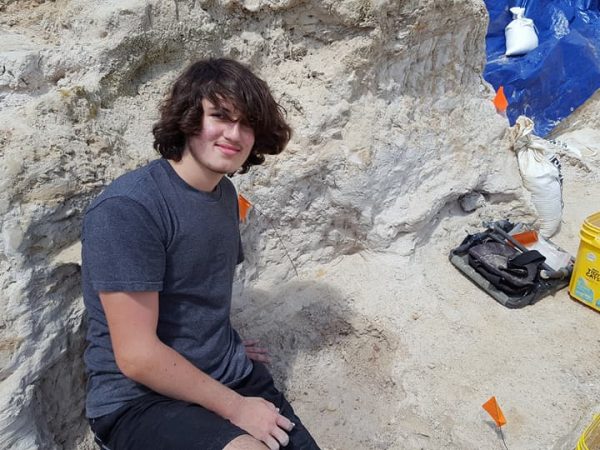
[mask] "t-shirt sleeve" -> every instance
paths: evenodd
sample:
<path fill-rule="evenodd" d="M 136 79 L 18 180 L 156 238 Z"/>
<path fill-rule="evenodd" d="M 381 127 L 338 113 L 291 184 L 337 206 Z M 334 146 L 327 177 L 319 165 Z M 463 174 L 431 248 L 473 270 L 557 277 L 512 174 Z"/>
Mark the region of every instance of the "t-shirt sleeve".
<path fill-rule="evenodd" d="M 242 241 L 240 235 L 239 240 L 239 244 L 237 264 L 239 265 L 240 264 L 244 261 L 245 257 L 243 249 Z"/>
<path fill-rule="evenodd" d="M 109 292 L 125 292 L 158 291 L 162 290 L 165 270 L 166 253 L 160 229 L 146 208 L 132 199 L 124 197 L 111 197 L 101 202 L 87 212 L 84 219 L 82 235 L 83 260 L 94 290 Z"/>
<path fill-rule="evenodd" d="M 238 256 L 236 264 L 237 265 L 241 264 L 245 259 L 241 237 L 241 233 L 238 232 L 238 243 L 239 241 L 238 250 Z M 236 211 L 236 215 L 238 226 L 238 231 L 239 229 L 239 203 L 238 196 L 236 193 L 235 188 L 233 188 L 234 190 L 235 200 L 234 202 Z"/>

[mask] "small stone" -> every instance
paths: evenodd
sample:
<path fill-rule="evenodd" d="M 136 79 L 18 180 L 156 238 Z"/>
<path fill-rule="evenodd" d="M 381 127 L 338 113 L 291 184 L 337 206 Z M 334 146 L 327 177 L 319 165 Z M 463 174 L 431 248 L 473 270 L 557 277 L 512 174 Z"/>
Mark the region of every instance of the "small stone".
<path fill-rule="evenodd" d="M 471 192 L 459 198 L 459 203 L 464 212 L 472 212 L 479 208 L 485 204 L 485 198 L 481 193 L 477 192 Z"/>

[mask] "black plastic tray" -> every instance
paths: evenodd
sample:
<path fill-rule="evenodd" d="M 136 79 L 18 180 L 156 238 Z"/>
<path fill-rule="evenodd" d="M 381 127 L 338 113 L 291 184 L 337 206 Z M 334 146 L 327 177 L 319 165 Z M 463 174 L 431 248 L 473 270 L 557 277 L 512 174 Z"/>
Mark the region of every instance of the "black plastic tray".
<path fill-rule="evenodd" d="M 488 294 L 501 304 L 509 308 L 521 308 L 535 303 L 545 297 L 555 293 L 569 284 L 569 279 L 567 278 L 560 280 L 540 280 L 539 285 L 530 293 L 523 296 L 511 296 L 499 290 L 470 266 L 468 262 L 468 254 L 462 255 L 455 254 L 455 248 L 450 253 L 450 262 L 469 279 Z"/>

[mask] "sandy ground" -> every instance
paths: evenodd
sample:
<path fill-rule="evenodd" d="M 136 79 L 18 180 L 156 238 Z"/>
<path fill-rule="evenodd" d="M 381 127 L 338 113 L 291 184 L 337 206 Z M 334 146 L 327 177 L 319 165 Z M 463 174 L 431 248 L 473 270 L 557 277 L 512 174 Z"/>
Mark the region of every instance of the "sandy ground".
<path fill-rule="evenodd" d="M 286 283 L 266 284 L 247 289 L 235 306 L 236 324 L 245 337 L 260 337 L 273 353 L 273 371 L 298 413 L 324 449 L 501 449 L 505 448 L 493 422 L 480 405 L 495 394 L 509 422 L 503 428 L 508 450 L 524 450 L 562 448 L 561 441 L 567 440 L 567 448 L 576 446 L 571 435 L 591 420 L 590 412 L 600 407 L 600 313 L 569 298 L 567 288 L 524 309 L 510 310 L 500 305 L 460 274 L 447 260 L 448 251 L 462 241 L 466 230 L 475 232 L 474 219 L 457 208 L 437 225 L 429 244 L 420 247 L 411 258 L 390 254 L 363 253 L 346 256 Z M 552 240 L 575 256 L 578 249 L 580 227 L 585 218 L 600 209 L 599 156 L 589 158 L 590 171 L 573 161 L 564 162 L 564 212 L 562 229 Z"/>

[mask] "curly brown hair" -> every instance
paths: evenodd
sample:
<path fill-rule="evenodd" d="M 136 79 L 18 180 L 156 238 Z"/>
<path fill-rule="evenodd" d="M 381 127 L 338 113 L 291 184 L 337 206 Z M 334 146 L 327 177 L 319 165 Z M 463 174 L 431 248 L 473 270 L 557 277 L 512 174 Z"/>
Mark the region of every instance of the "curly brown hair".
<path fill-rule="evenodd" d="M 221 58 L 198 61 L 190 65 L 175 81 L 170 92 L 161 105 L 160 110 L 160 120 L 153 125 L 154 147 L 164 158 L 179 161 L 185 148 L 188 137 L 200 133 L 204 112 L 201 101 L 205 99 L 216 105 L 226 101 L 230 102 L 243 119 L 253 128 L 255 141 L 249 156 L 240 169 L 240 173 L 246 173 L 252 165 L 261 165 L 265 159 L 264 154 L 276 155 L 283 151 L 290 139 L 292 131 L 284 117 L 285 111 L 274 99 L 266 83 L 255 75 L 248 67 L 232 59 Z"/>

